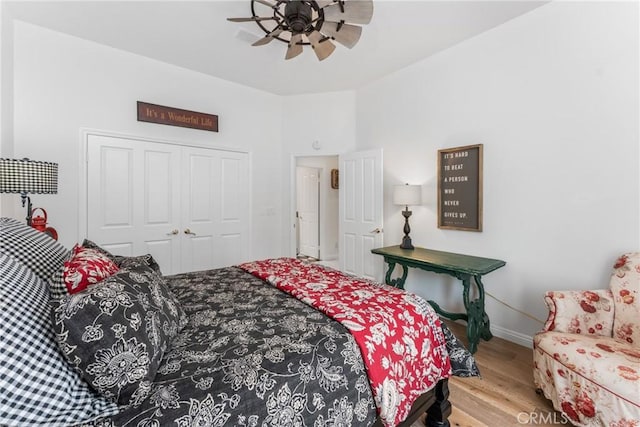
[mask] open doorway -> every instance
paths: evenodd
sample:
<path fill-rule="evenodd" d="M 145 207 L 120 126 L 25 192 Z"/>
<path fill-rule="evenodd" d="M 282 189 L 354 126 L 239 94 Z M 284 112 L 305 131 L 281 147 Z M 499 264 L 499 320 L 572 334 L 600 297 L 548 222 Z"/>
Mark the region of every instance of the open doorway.
<path fill-rule="evenodd" d="M 300 258 L 304 257 L 313 261 L 320 260 L 320 192 L 320 178 L 321 168 L 302 166 L 296 166 L 296 208 L 297 230 L 296 255 Z"/>
<path fill-rule="evenodd" d="M 339 240 L 339 190 L 331 186 L 331 170 L 338 170 L 338 155 L 333 156 L 307 156 L 295 158 L 295 190 L 292 194 L 295 199 L 291 202 L 296 211 L 296 255 L 300 257 L 308 257 L 317 259 L 320 263 L 338 268 Z"/>

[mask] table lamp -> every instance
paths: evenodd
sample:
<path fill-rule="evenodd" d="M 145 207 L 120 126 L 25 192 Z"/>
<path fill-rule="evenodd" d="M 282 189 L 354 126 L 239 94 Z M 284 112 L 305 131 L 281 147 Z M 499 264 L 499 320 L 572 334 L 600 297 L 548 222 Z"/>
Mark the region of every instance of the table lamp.
<path fill-rule="evenodd" d="M 421 185 L 412 185 L 406 184 L 404 185 L 398 185 L 394 186 L 393 197 L 393 203 L 396 205 L 401 205 L 405 206 L 405 210 L 401 212 L 405 219 L 404 230 L 404 236 L 400 248 L 405 249 L 415 249 L 409 236 L 410 230 L 409 222 L 408 220 L 412 213 L 407 207 L 421 204 Z"/>
<path fill-rule="evenodd" d="M 32 205 L 28 194 L 57 194 L 58 168 L 58 164 L 54 163 L 25 159 L 10 159 L 2 158 L 0 161 L 0 193 L 21 193 L 22 207 L 27 201 L 27 215 L 26 220 L 28 225 L 31 226 L 32 210 Z"/>

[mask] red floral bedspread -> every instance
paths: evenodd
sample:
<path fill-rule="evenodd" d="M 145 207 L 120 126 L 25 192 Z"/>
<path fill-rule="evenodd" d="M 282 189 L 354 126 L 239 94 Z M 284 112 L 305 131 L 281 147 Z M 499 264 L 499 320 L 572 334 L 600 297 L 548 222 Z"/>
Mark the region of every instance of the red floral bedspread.
<path fill-rule="evenodd" d="M 387 425 L 396 425 L 405 419 L 417 397 L 435 386 L 438 381 L 451 375 L 451 367 L 439 318 L 426 301 L 416 295 L 389 286 L 376 284 L 334 270 L 288 258 L 280 258 L 241 264 L 240 268 L 268 282 L 343 324 L 351 332 L 360 348 L 381 420 Z"/>

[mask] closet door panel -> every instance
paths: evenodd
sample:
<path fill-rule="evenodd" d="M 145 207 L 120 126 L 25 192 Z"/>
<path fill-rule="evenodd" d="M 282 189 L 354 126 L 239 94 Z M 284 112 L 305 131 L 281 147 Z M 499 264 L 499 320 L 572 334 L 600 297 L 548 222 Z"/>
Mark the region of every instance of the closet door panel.
<path fill-rule="evenodd" d="M 101 204 L 104 208 L 104 223 L 105 227 L 131 227 L 133 224 L 133 193 L 134 193 L 132 172 L 133 152 L 132 150 L 115 147 L 103 147 L 102 151 L 103 161 L 103 166 L 100 178 L 100 186 L 103 190 Z"/>
<path fill-rule="evenodd" d="M 186 156 L 187 161 L 183 170 L 183 177 L 188 180 L 186 196 L 188 195 L 187 202 L 188 208 L 185 219 L 188 224 L 210 224 L 215 221 L 212 208 L 215 202 L 216 194 L 216 187 L 220 184 L 215 182 L 215 171 L 218 167 L 218 160 L 215 156 L 216 152 L 209 152 L 212 150 L 205 150 L 194 152 L 193 149 L 188 149 Z"/>
<path fill-rule="evenodd" d="M 221 167 L 220 172 L 221 187 L 222 191 L 220 203 L 220 219 L 219 235 L 217 241 L 217 251 L 220 259 L 219 263 L 224 266 L 236 264 L 249 260 L 249 184 L 248 155 L 240 153 L 222 153 L 220 163 Z"/>
<path fill-rule="evenodd" d="M 90 135 L 88 139 L 87 196 L 87 237 L 117 255 L 129 256 L 150 253 L 158 262 L 164 274 L 173 274 L 179 272 L 180 238 L 179 232 L 180 222 L 180 149 L 172 145 L 115 137 Z"/>
<path fill-rule="evenodd" d="M 238 264 L 246 260 L 244 256 L 244 242 L 243 235 L 239 233 L 222 233 L 218 242 L 219 264 L 226 266 Z"/>
<path fill-rule="evenodd" d="M 160 266 L 163 274 L 174 274 L 180 271 L 180 257 L 181 245 L 179 232 L 180 220 L 180 148 L 173 145 L 147 142 L 140 146 L 140 159 L 137 166 L 142 163 L 143 167 L 136 167 L 136 171 L 140 176 L 142 194 L 137 195 L 140 201 L 139 210 L 142 216 L 138 221 L 138 226 L 139 235 L 135 246 L 137 255 L 148 253 L 154 257 Z"/>
<path fill-rule="evenodd" d="M 250 260 L 249 168 L 248 154 L 107 136 L 88 135 L 87 237 L 115 254 L 129 256 L 150 253 L 156 259 L 165 275 L 227 266 Z"/>
<path fill-rule="evenodd" d="M 147 226 L 156 225 L 165 225 L 175 223 L 173 204 L 175 195 L 173 194 L 171 181 L 172 175 L 173 162 L 172 153 L 153 150 L 144 150 L 145 171 L 144 184 L 145 187 L 143 196 L 145 200 L 144 208 L 145 216 L 145 223 Z"/>
<path fill-rule="evenodd" d="M 217 207 L 221 194 L 219 175 L 220 164 L 219 151 L 186 147 L 183 150 L 182 175 L 183 183 L 182 187 L 184 199 L 182 214 L 182 271 L 197 271 L 218 267 L 215 240 L 218 233 L 220 219 Z"/>
<path fill-rule="evenodd" d="M 162 273 L 167 275 L 179 271 L 179 265 L 174 255 L 174 251 L 180 244 L 172 239 L 164 239 L 156 241 L 149 240 L 145 241 L 145 250 L 141 252 L 152 254 L 155 260 L 160 266 Z"/>
<path fill-rule="evenodd" d="M 100 162 L 99 174 L 94 174 L 89 178 L 95 203 L 89 205 L 95 216 L 99 218 L 103 229 L 133 227 L 133 179 L 132 174 L 134 153 L 132 149 L 110 145 L 98 147 L 91 156 L 97 155 Z"/>

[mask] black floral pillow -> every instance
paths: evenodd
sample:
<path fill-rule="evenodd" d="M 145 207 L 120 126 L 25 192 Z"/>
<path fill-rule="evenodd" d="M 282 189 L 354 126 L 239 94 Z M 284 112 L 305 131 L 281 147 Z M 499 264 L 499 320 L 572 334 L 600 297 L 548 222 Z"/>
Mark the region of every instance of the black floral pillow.
<path fill-rule="evenodd" d="M 138 264 L 146 265 L 150 267 L 160 275 L 162 275 L 160 267 L 153 257 L 149 253 L 144 255 L 126 257 L 128 256 L 114 256 L 114 261 L 120 268 L 124 268 L 137 265 Z"/>
<path fill-rule="evenodd" d="M 92 388 L 118 405 L 138 405 L 147 397 L 162 357 L 170 341 L 181 329 L 180 315 L 181 309 L 166 286 L 166 281 L 147 265 L 138 264 L 129 267 L 79 293 L 67 296 L 57 301 L 52 301 L 54 328 L 59 346 L 66 358 Z"/>
<path fill-rule="evenodd" d="M 479 377 L 480 373 L 474 357 L 464 346 L 460 341 L 442 321 L 441 326 L 445 337 L 447 350 L 449 354 L 452 368 L 452 375 L 460 377 Z"/>
<path fill-rule="evenodd" d="M 84 238 L 82 245 L 84 247 L 98 250 L 114 261 L 119 268 L 128 268 L 140 265 L 145 265 L 151 267 L 158 275 L 163 276 L 159 265 L 151 254 L 140 255 L 136 256 L 129 256 L 113 255 L 112 253 L 90 240 Z M 179 314 L 179 328 L 181 329 L 186 325 L 188 320 L 186 315 L 179 302 L 170 289 L 167 289 L 170 297 L 178 308 Z"/>
<path fill-rule="evenodd" d="M 85 247 L 86 248 L 94 249 L 100 252 L 115 262 L 116 256 L 114 255 L 109 251 L 103 248 L 97 244 L 90 240 L 86 239 L 84 239 L 81 246 Z"/>
<path fill-rule="evenodd" d="M 135 256 L 119 256 L 117 255 L 113 256 L 114 261 L 118 266 L 120 268 L 135 268 L 138 266 L 148 266 L 160 276 L 162 276 L 159 265 L 149 253 L 145 255 Z M 168 285 L 168 282 L 165 281 L 166 286 L 166 292 L 168 297 L 178 309 L 179 323 L 179 329 L 182 329 L 188 323 L 188 318 L 180 303 Z"/>

